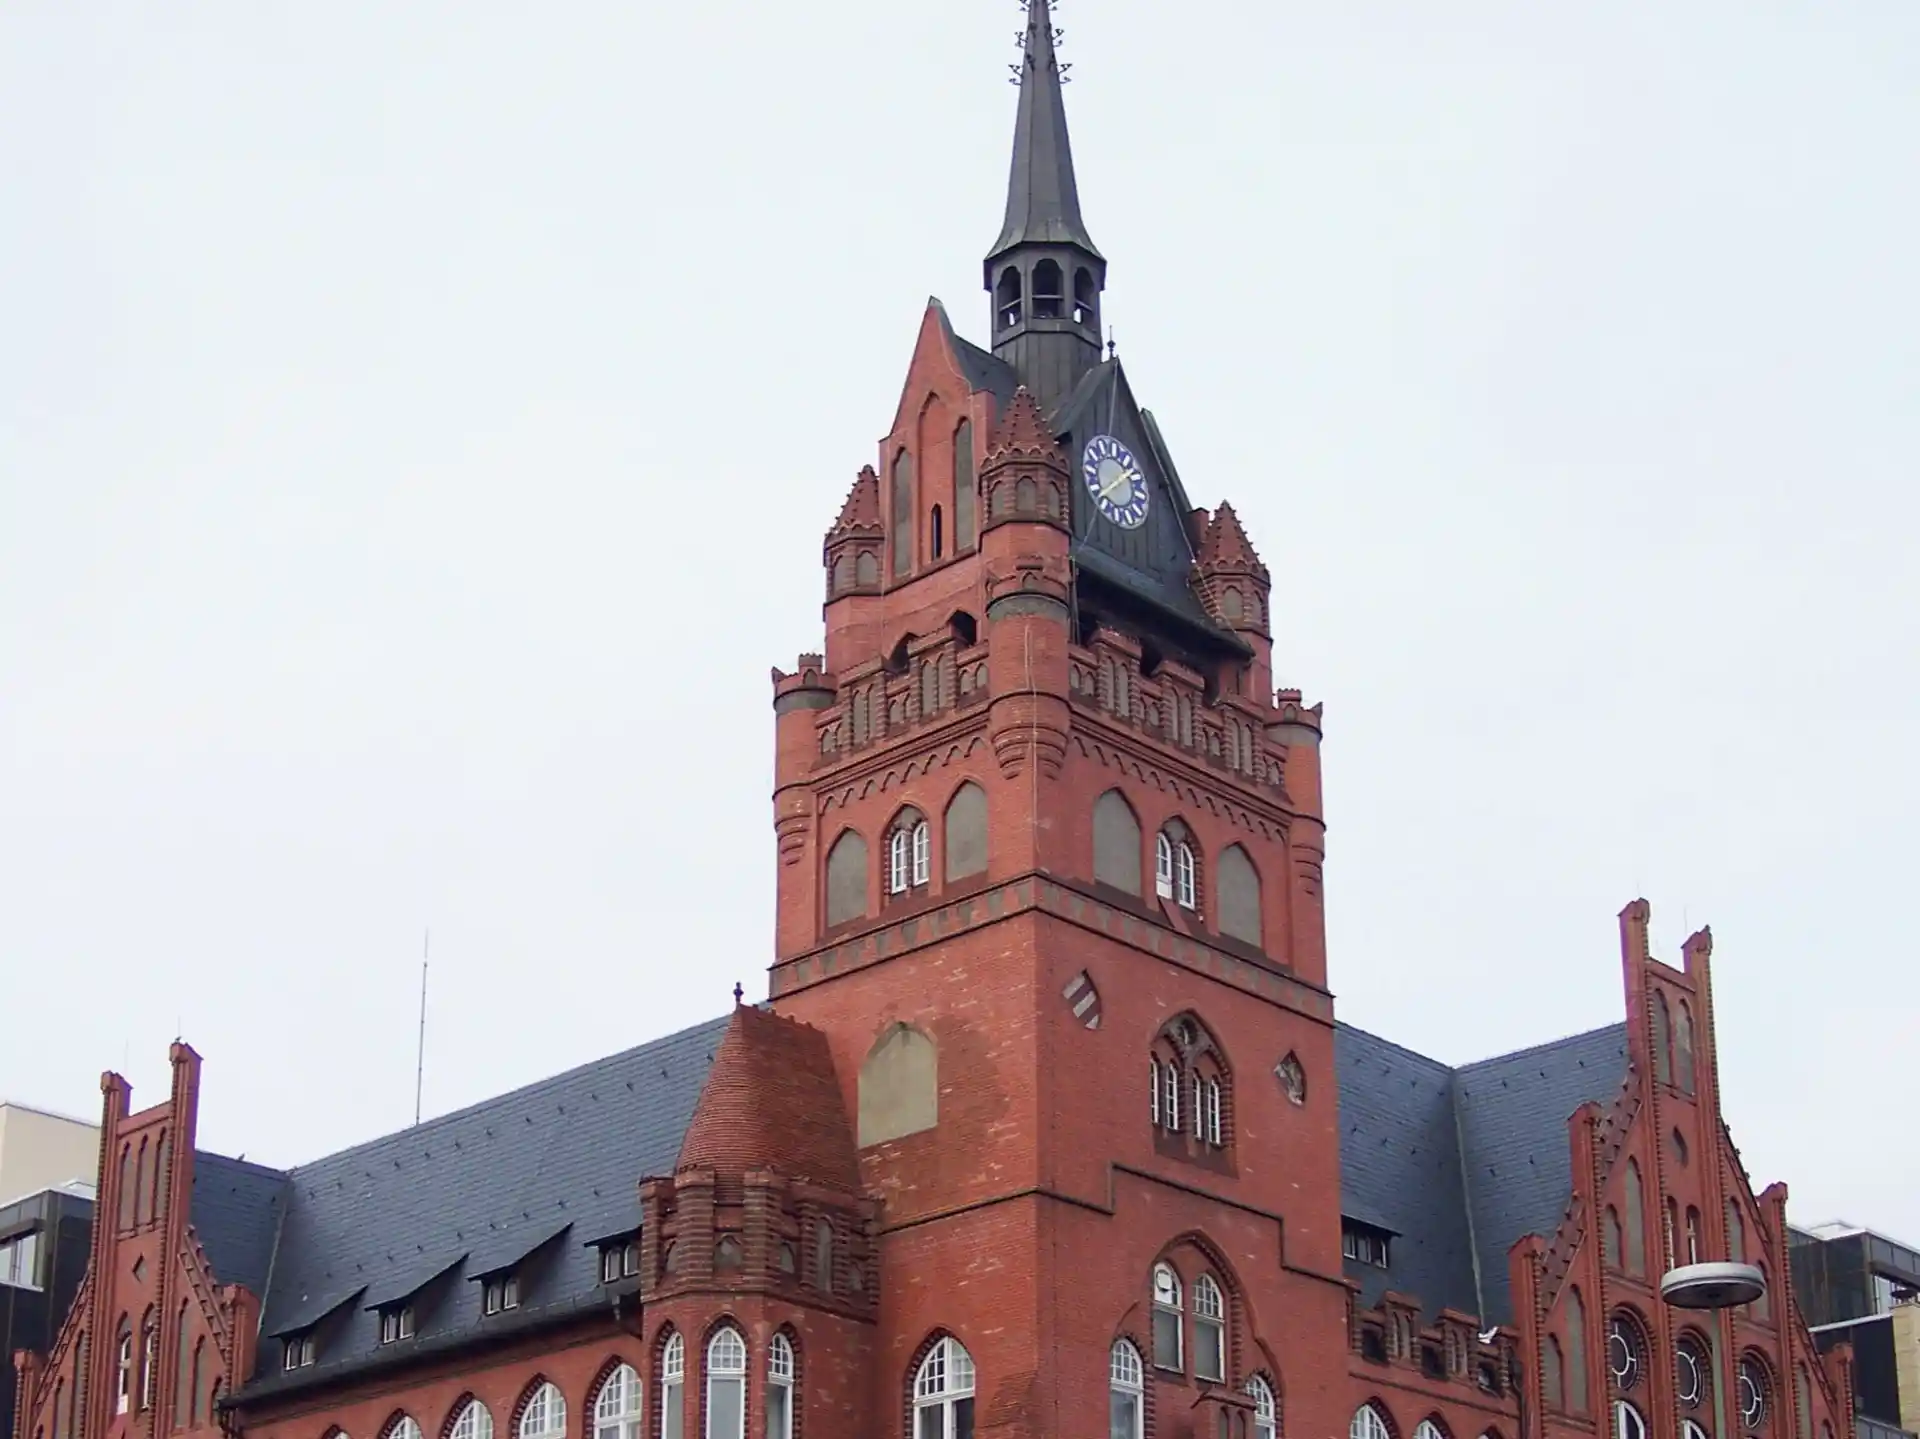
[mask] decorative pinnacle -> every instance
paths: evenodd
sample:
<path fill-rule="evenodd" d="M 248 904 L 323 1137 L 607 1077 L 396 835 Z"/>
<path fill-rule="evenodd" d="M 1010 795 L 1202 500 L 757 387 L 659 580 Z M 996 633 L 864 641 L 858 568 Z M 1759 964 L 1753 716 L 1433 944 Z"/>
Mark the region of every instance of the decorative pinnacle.
<path fill-rule="evenodd" d="M 733 989 L 733 995 L 736 1005 L 739 1006 L 743 1003 L 744 991 L 742 984 L 737 981 Z"/>

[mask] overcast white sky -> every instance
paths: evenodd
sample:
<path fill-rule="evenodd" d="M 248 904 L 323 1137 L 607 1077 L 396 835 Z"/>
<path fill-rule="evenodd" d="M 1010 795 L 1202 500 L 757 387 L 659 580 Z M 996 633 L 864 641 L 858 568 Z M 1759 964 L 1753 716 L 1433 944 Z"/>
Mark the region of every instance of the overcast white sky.
<path fill-rule="evenodd" d="M 819 642 L 820 536 L 890 419 L 926 295 L 981 337 L 980 259 L 1001 219 L 1019 8 L 1008 0 L 879 5 L 702 4 L 9 0 L 0 25 L 0 1094 L 92 1116 L 109 1066 L 157 1100 L 176 1029 L 207 1056 L 202 1144 L 290 1164 L 409 1121 L 422 929 L 434 946 L 425 1107 L 437 1113 L 720 1012 L 737 977 L 763 994 L 774 892 L 768 668 Z M 1723 1088 L 1755 1181 L 1788 1179 L 1801 1220 L 1845 1215 L 1920 1241 L 1920 1147 L 1887 1126 L 1920 1027 L 1913 884 L 1920 358 L 1920 8 L 1904 1 L 1424 0 L 1066 0 L 1068 99 L 1087 221 L 1111 263 L 1107 318 L 1199 504 L 1231 496 L 1276 577 L 1276 668 L 1325 705 L 1332 981 L 1345 1019 L 1455 1062 L 1616 1020 L 1621 1008 L 1615 913 L 1644 892 L 1666 958 L 1692 926 L 1714 925 Z"/>

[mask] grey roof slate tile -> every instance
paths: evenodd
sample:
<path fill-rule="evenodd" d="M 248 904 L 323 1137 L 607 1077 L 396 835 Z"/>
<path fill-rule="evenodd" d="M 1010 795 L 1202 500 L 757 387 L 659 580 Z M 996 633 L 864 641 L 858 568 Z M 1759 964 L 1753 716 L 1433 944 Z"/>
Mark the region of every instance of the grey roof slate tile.
<path fill-rule="evenodd" d="M 638 1182 L 648 1175 L 670 1173 L 727 1019 L 722 1017 L 360 1146 L 296 1167 L 286 1177 L 285 1211 L 264 1297 L 263 1332 L 284 1335 L 356 1300 L 332 1321 L 321 1364 L 353 1366 L 381 1353 L 378 1316 L 366 1306 L 425 1287 L 412 1343 L 428 1350 L 481 1325 L 480 1296 L 460 1279 L 514 1251 L 526 1256 L 568 1228 L 522 1294 L 523 1307 L 547 1308 L 591 1299 L 599 1285 L 599 1258 L 588 1246 L 596 1239 L 633 1230 L 639 1223 Z"/>
<path fill-rule="evenodd" d="M 274 1245 L 287 1197 L 288 1178 L 284 1171 L 196 1150 L 189 1218 L 219 1282 L 240 1284 L 258 1297 L 266 1292 Z"/>
<path fill-rule="evenodd" d="M 1394 1232 L 1387 1269 L 1347 1262 L 1346 1269 L 1370 1305 L 1387 1289 L 1419 1299 L 1427 1315 L 1449 1306 L 1494 1323 L 1511 1321 L 1506 1252 L 1525 1234 L 1551 1235 L 1572 1193 L 1566 1121 L 1587 1100 L 1606 1101 L 1618 1091 L 1625 1073 L 1625 1026 L 1620 1024 L 1454 1069 L 1342 1023 L 1335 1038 L 1340 1107 L 1343 1211 L 1348 1217 Z"/>

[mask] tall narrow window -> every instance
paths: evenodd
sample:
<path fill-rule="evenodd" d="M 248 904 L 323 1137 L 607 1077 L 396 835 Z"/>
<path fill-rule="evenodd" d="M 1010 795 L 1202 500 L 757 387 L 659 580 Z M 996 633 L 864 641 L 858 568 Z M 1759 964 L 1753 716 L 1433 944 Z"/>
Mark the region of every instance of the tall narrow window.
<path fill-rule="evenodd" d="M 1611 1267 L 1619 1268 L 1622 1262 L 1623 1234 L 1618 1211 L 1611 1205 L 1604 1210 L 1602 1237 L 1603 1261 Z"/>
<path fill-rule="evenodd" d="M 796 1377 L 795 1355 L 791 1342 L 784 1333 L 775 1333 L 769 1349 L 766 1403 L 766 1439 L 792 1439 L 793 1428 L 794 1389 Z"/>
<path fill-rule="evenodd" d="M 194 1340 L 191 1362 L 191 1391 L 190 1424 L 196 1428 L 203 1423 L 207 1417 L 203 1407 L 205 1388 L 203 1381 L 203 1365 L 205 1361 L 205 1343 L 203 1337 Z"/>
<path fill-rule="evenodd" d="M 1655 989 L 1652 993 L 1651 1014 L 1651 1039 L 1654 1076 L 1657 1083 L 1668 1084 L 1672 1081 L 1671 1046 L 1669 1008 L 1664 994 Z"/>
<path fill-rule="evenodd" d="M 1687 1261 L 1690 1265 L 1702 1262 L 1704 1258 L 1701 1227 L 1701 1217 L 1697 1208 L 1689 1207 L 1686 1211 L 1686 1239 Z"/>
<path fill-rule="evenodd" d="M 973 547 L 975 535 L 976 495 L 977 481 L 974 468 L 973 432 L 970 422 L 962 420 L 954 435 L 954 548 L 957 553 L 964 553 Z"/>
<path fill-rule="evenodd" d="M 1150 1104 L 1152 1121 L 1157 1127 L 1161 1121 L 1161 1093 L 1162 1079 L 1160 1062 L 1155 1058 L 1150 1058 Z"/>
<path fill-rule="evenodd" d="M 923 818 L 911 830 L 911 863 L 912 883 L 916 886 L 928 884 L 930 877 L 930 833 L 928 824 Z"/>
<path fill-rule="evenodd" d="M 1196 907 L 1196 870 L 1194 853 L 1190 845 L 1183 841 L 1175 847 L 1174 897 L 1180 906 L 1191 910 Z"/>
<path fill-rule="evenodd" d="M 714 1334 L 707 1347 L 706 1370 L 706 1416 L 705 1439 L 744 1439 L 745 1419 L 746 1348 L 739 1332 L 726 1326 Z"/>
<path fill-rule="evenodd" d="M 1263 1376 L 1256 1375 L 1248 1380 L 1245 1388 L 1254 1403 L 1253 1439 L 1277 1439 L 1278 1429 L 1278 1408 L 1275 1394 L 1271 1386 Z"/>
<path fill-rule="evenodd" d="M 913 495 L 913 464 L 908 451 L 904 448 L 897 454 L 892 470 L 890 495 L 892 524 L 892 574 L 896 577 L 904 576 L 911 572 L 913 561 L 914 504 Z"/>
<path fill-rule="evenodd" d="M 1258 948 L 1264 946 L 1259 875 L 1242 846 L 1235 843 L 1221 852 L 1211 880 L 1210 905 L 1220 932 Z"/>
<path fill-rule="evenodd" d="M 944 1337 L 932 1346 L 916 1372 L 913 1389 L 914 1439 L 973 1439 L 976 1369 L 968 1351 L 951 1337 Z"/>
<path fill-rule="evenodd" d="M 158 1323 L 154 1312 L 150 1307 L 143 1318 L 142 1326 L 139 1387 L 139 1409 L 144 1412 L 152 1409 L 157 1379 L 155 1371 L 158 1355 Z"/>
<path fill-rule="evenodd" d="M 1625 1272 L 1637 1276 L 1645 1273 L 1646 1266 L 1644 1232 L 1644 1191 L 1639 1168 L 1636 1161 L 1628 1159 L 1623 1193 L 1625 1233 Z"/>
<path fill-rule="evenodd" d="M 1726 1204 L 1727 1231 L 1729 1248 L 1728 1256 L 1731 1261 L 1737 1263 L 1745 1263 L 1744 1240 L 1744 1227 L 1741 1214 L 1736 1200 L 1730 1198 Z"/>
<path fill-rule="evenodd" d="M 1172 899 L 1174 892 L 1173 859 L 1172 845 L 1167 835 L 1163 832 L 1156 834 L 1155 849 L 1155 881 L 1156 893 L 1159 897 Z"/>
<path fill-rule="evenodd" d="M 163 1129 L 156 1145 L 153 1178 L 152 1216 L 156 1219 L 160 1218 L 166 1210 L 169 1175 L 170 1147 L 170 1134 Z"/>
<path fill-rule="evenodd" d="M 1181 1129 L 1181 1096 L 1182 1088 L 1180 1072 L 1176 1065 L 1168 1063 L 1162 1065 L 1163 1097 L 1161 1118 L 1164 1128 L 1171 1133 L 1179 1133 Z"/>
<path fill-rule="evenodd" d="M 832 1293 L 834 1286 L 834 1236 L 831 1224 L 826 1219 L 816 1220 L 813 1229 L 813 1286 L 823 1293 Z"/>
<path fill-rule="evenodd" d="M 685 1345 L 683 1336 L 676 1332 L 671 1334 L 662 1350 L 659 1384 L 661 1400 L 661 1439 L 683 1439 L 684 1404 Z"/>
<path fill-rule="evenodd" d="M 1203 1138 L 1208 1145 L 1215 1148 L 1223 1147 L 1222 1087 L 1218 1079 L 1210 1077 L 1203 1081 L 1202 1091 L 1204 1119 Z"/>
<path fill-rule="evenodd" d="M 123 1231 L 134 1227 L 134 1207 L 137 1190 L 132 1145 L 123 1145 L 119 1167 L 117 1225 Z"/>
<path fill-rule="evenodd" d="M 1568 1412 L 1584 1415 L 1587 1411 L 1587 1360 L 1584 1305 L 1578 1287 L 1570 1287 L 1566 1306 L 1567 1364 L 1565 1388 Z"/>
<path fill-rule="evenodd" d="M 1561 1347 L 1557 1337 L 1549 1335 L 1546 1340 L 1543 1352 L 1543 1386 L 1545 1403 L 1550 1409 L 1561 1409 L 1565 1407 L 1564 1376 L 1564 1362 Z"/>
<path fill-rule="evenodd" d="M 942 508 L 938 505 L 933 505 L 930 514 L 929 536 L 930 542 L 930 557 L 937 561 L 943 557 L 944 547 L 943 522 Z"/>
<path fill-rule="evenodd" d="M 1131 1342 L 1123 1338 L 1114 1342 L 1110 1352 L 1110 1424 L 1109 1439 L 1144 1439 L 1144 1370 L 1140 1355 Z"/>
<path fill-rule="evenodd" d="M 145 1225 L 152 1218 L 152 1172 L 148 1141 L 143 1137 L 139 1144 L 136 1175 L 136 1196 L 134 1222 L 136 1227 Z"/>
<path fill-rule="evenodd" d="M 134 1341 L 129 1320 L 122 1316 L 116 1340 L 116 1391 L 115 1414 L 125 1414 L 130 1412 L 134 1387 Z"/>
<path fill-rule="evenodd" d="M 945 813 L 945 831 L 943 843 L 945 878 L 949 882 L 986 872 L 988 865 L 988 809 L 986 793 L 979 784 L 968 781 L 955 791 Z"/>
<path fill-rule="evenodd" d="M 850 830 L 839 835 L 829 852 L 826 865 L 826 924 L 830 927 L 863 916 L 868 909 L 868 851 L 866 841 L 858 834 Z"/>
<path fill-rule="evenodd" d="M 1687 1000 L 1679 999 L 1674 1019 L 1674 1063 L 1676 1084 L 1683 1093 L 1692 1094 L 1695 1088 L 1695 1066 L 1692 1016 Z"/>
<path fill-rule="evenodd" d="M 1211 1276 L 1203 1274 L 1195 1282 L 1193 1304 L 1195 1331 L 1195 1374 L 1199 1378 L 1216 1382 L 1225 1382 L 1226 1331 L 1224 1299 L 1221 1290 Z"/>
<path fill-rule="evenodd" d="M 1153 1362 L 1157 1368 L 1177 1371 L 1183 1367 L 1183 1332 L 1182 1293 L 1180 1281 L 1169 1265 L 1159 1264 L 1153 1270 L 1152 1315 Z"/>
<path fill-rule="evenodd" d="M 1095 880 L 1131 895 L 1141 895 L 1141 830 L 1131 806 L 1119 790 L 1108 790 L 1096 801 L 1093 812 L 1093 855 Z"/>

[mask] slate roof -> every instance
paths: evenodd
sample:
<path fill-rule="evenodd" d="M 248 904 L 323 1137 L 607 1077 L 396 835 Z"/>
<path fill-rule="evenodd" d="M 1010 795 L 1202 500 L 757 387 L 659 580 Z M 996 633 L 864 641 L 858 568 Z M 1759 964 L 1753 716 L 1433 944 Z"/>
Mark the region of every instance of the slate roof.
<path fill-rule="evenodd" d="M 282 1336 L 334 1315 L 323 1335 L 318 1367 L 279 1376 L 276 1345 L 264 1344 L 255 1391 L 303 1382 L 381 1357 L 437 1349 L 481 1327 L 481 1303 L 470 1282 L 489 1269 L 543 1251 L 523 1291 L 517 1322 L 594 1303 L 601 1289 L 595 1241 L 633 1232 L 639 1225 L 638 1180 L 671 1172 L 727 1020 L 722 1017 L 284 1173 L 216 1156 L 198 1155 L 193 1220 L 217 1272 L 263 1294 L 263 1335 Z M 378 1316 L 368 1306 L 418 1293 L 415 1339 L 381 1347 Z"/>
<path fill-rule="evenodd" d="M 1605 1103 L 1618 1093 L 1626 1072 L 1626 1029 L 1619 1024 L 1453 1069 L 1348 1025 L 1338 1024 L 1335 1043 L 1340 1109 L 1343 1213 L 1393 1234 L 1387 1270 L 1348 1261 L 1345 1269 L 1371 1305 L 1388 1289 L 1420 1300 L 1425 1315 L 1448 1306 L 1492 1322 L 1511 1322 L 1506 1253 L 1526 1234 L 1551 1235 L 1571 1195 L 1571 1167 L 1566 1124 L 1572 1113 L 1588 1100 Z"/>

